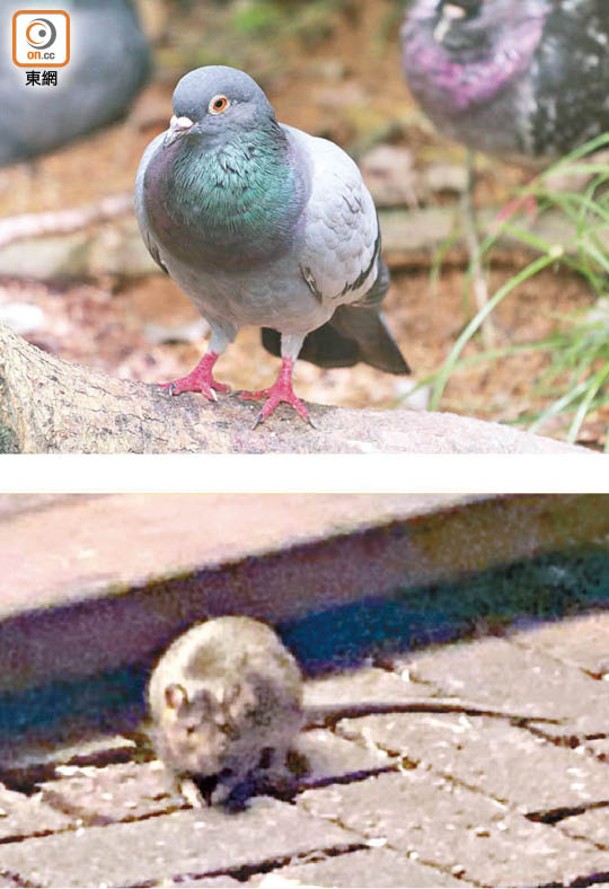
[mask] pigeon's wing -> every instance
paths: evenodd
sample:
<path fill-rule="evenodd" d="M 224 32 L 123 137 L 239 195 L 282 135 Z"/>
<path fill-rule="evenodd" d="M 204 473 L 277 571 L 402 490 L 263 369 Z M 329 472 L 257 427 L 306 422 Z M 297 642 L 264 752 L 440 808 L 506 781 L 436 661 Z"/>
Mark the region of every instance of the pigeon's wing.
<path fill-rule="evenodd" d="M 321 301 L 338 305 L 364 300 L 381 275 L 380 257 L 381 241 L 377 213 L 372 199 L 353 160 L 340 148 L 332 142 L 311 136 L 293 128 L 285 127 L 297 162 L 305 172 L 310 188 L 309 198 L 304 211 L 301 241 L 298 246 L 300 272 L 314 296 Z"/>
<path fill-rule="evenodd" d="M 389 287 L 389 272 L 380 255 L 381 239 L 377 214 L 371 197 L 354 162 L 335 144 L 286 127 L 297 160 L 305 174 L 311 193 L 304 214 L 302 238 L 298 244 L 300 272 L 315 297 L 321 301 L 335 304 L 336 308 L 330 320 L 305 338 L 299 357 L 322 367 L 346 367 L 362 361 L 387 372 L 401 374 L 410 372 L 408 366 L 380 313 L 379 306 Z M 280 355 L 280 334 L 276 331 L 263 327 L 262 338 L 264 347 L 273 354 Z"/>
<path fill-rule="evenodd" d="M 160 252 L 158 246 L 154 240 L 151 233 L 145 206 L 144 193 L 144 179 L 148 165 L 155 153 L 161 146 L 166 135 L 165 132 L 155 137 L 145 150 L 138 168 L 134 190 L 134 201 L 136 216 L 143 239 L 153 259 L 165 273 L 169 272 L 160 257 Z"/>
<path fill-rule="evenodd" d="M 532 122 L 532 136 L 535 153 L 561 156 L 609 130 L 609 104 L 607 100 L 607 85 L 609 78 L 609 53 L 606 48 L 609 37 L 609 3 L 605 0 L 591 0 L 585 3 L 555 3 L 548 15 L 542 39 L 535 56 L 531 72 L 536 100 L 536 107 Z"/>

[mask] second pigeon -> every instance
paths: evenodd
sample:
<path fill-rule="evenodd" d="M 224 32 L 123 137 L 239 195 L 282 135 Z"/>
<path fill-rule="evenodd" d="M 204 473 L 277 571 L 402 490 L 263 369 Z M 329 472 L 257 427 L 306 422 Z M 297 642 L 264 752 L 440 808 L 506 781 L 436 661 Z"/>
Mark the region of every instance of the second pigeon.
<path fill-rule="evenodd" d="M 609 75 L 609 3 L 605 0 L 416 0 L 410 5 L 402 31 L 403 67 L 411 92 L 442 133 L 478 150 L 527 166 L 542 166 L 609 130 L 609 102 L 606 94 Z"/>

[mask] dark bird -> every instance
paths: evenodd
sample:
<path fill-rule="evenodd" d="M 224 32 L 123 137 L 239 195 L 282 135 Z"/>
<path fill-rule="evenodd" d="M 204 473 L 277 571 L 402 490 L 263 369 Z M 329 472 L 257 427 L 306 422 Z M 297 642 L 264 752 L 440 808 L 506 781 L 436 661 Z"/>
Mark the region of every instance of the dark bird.
<path fill-rule="evenodd" d="M 414 0 L 407 14 L 402 31 L 403 67 L 411 92 L 440 132 L 474 149 L 525 165 L 544 165 L 609 130 L 609 2 L 605 0 Z"/>
<path fill-rule="evenodd" d="M 265 420 L 280 402 L 289 402 L 303 419 L 309 419 L 306 407 L 293 392 L 293 365 L 300 354 L 322 367 L 349 366 L 360 360 L 390 373 L 405 374 L 409 368 L 380 316 L 379 306 L 389 287 L 389 274 L 381 256 L 381 240 L 376 209 L 354 161 L 337 145 L 277 122 L 273 108 L 257 83 L 244 72 L 222 66 L 210 66 L 190 72 L 178 84 L 173 97 L 174 113 L 168 130 L 154 139 L 143 156 L 136 181 L 136 208 L 143 237 L 153 257 L 191 298 L 211 327 L 210 349 L 193 372 L 169 385 L 172 395 L 194 390 L 212 399 L 229 388 L 213 378 L 213 366 L 243 325 L 263 327 L 263 344 L 276 354 L 280 349 L 282 364 L 278 379 L 270 389 L 242 396 L 267 399 L 255 423 Z"/>
<path fill-rule="evenodd" d="M 42 155 L 110 123 L 125 115 L 137 95 L 148 79 L 151 67 L 150 51 L 131 0 L 73 0 L 59 6 L 70 14 L 71 28 L 71 59 L 65 67 L 58 69 L 57 86 L 26 85 L 25 68 L 18 68 L 13 63 L 9 51 L 0 53 L 0 165 L 7 165 Z M 0 26 L 5 34 L 10 34 L 12 14 L 18 9 L 36 9 L 41 5 L 35 0 L 5 4 L 0 12 Z"/>

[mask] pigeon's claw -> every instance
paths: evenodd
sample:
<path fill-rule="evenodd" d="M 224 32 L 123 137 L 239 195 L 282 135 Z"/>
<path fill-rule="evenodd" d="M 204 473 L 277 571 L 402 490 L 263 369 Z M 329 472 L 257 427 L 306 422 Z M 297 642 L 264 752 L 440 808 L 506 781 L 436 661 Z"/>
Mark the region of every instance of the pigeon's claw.
<path fill-rule="evenodd" d="M 302 400 L 294 393 L 292 380 L 293 360 L 285 357 L 282 361 L 282 368 L 274 385 L 267 389 L 251 392 L 243 392 L 237 393 L 239 398 L 247 400 L 266 400 L 253 425 L 254 429 L 264 422 L 275 410 L 280 403 L 288 403 L 302 419 L 314 428 L 307 408 Z"/>
<path fill-rule="evenodd" d="M 213 368 L 219 356 L 212 352 L 208 352 L 194 369 L 187 375 L 172 382 L 159 384 L 161 388 L 167 389 L 170 396 L 176 396 L 186 392 L 196 392 L 201 394 L 212 401 L 218 401 L 216 392 L 230 393 L 230 387 L 213 379 Z"/>
<path fill-rule="evenodd" d="M 313 427 L 309 412 L 304 403 L 292 391 L 288 396 L 288 393 L 280 394 L 275 390 L 267 400 L 258 414 L 252 428 L 255 429 L 267 419 L 275 410 L 280 403 L 284 402 L 291 405 L 303 420 Z"/>

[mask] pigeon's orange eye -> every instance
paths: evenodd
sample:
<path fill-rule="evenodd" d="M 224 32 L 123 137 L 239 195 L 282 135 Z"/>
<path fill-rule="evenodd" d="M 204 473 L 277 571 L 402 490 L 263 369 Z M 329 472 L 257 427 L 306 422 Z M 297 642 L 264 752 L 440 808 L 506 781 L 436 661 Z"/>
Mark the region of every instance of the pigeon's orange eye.
<path fill-rule="evenodd" d="M 213 97 L 209 104 L 209 112 L 212 114 L 219 114 L 224 112 L 228 108 L 230 104 L 229 99 L 223 95 L 220 95 Z"/>

